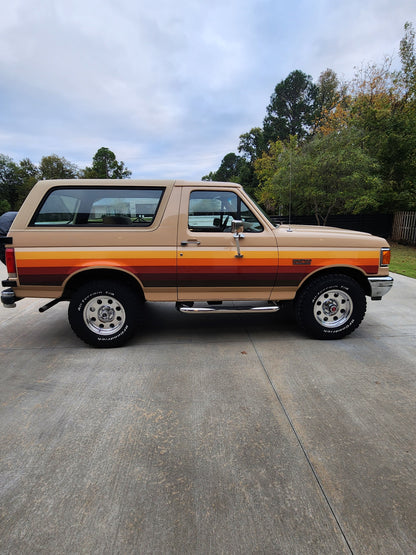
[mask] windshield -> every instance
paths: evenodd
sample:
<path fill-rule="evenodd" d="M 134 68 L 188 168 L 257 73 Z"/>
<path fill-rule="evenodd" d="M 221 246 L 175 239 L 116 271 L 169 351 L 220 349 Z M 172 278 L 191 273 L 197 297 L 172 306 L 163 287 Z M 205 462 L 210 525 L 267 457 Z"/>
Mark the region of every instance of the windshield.
<path fill-rule="evenodd" d="M 248 195 L 250 196 L 250 200 L 254 203 L 257 208 L 267 220 L 273 227 L 279 227 L 280 224 L 277 224 L 277 225 L 273 223 L 268 215 L 260 205 L 254 200 L 252 196 Z"/>

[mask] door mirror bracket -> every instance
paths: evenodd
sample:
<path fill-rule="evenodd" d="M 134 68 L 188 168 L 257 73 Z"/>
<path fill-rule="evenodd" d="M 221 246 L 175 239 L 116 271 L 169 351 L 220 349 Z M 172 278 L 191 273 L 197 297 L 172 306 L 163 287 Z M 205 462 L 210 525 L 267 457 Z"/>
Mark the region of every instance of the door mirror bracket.
<path fill-rule="evenodd" d="M 244 238 L 244 222 L 240 220 L 232 220 L 231 229 L 234 238 L 236 242 L 237 251 L 237 255 L 234 256 L 237 258 L 243 258 L 244 255 L 241 254 L 240 249 L 240 239 Z"/>

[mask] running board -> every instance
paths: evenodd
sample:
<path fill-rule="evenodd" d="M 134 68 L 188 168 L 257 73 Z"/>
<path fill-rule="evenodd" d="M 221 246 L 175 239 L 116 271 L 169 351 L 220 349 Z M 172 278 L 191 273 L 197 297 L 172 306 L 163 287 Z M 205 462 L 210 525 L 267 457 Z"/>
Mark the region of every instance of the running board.
<path fill-rule="evenodd" d="M 215 313 L 219 314 L 246 313 L 274 313 L 278 311 L 280 307 L 276 305 L 264 306 L 253 307 L 241 306 L 242 307 L 234 306 L 208 307 L 197 307 L 189 306 L 185 304 L 177 303 L 176 308 L 181 312 L 187 314 L 202 314 Z"/>

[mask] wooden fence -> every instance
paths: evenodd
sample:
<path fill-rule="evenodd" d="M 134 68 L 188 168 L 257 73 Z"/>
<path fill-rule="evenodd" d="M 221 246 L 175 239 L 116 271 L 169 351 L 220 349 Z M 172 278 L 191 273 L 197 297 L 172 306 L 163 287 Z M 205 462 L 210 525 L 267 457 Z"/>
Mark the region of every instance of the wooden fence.
<path fill-rule="evenodd" d="M 392 231 L 392 241 L 404 242 L 407 244 L 416 245 L 416 212 L 397 212 L 394 216 L 393 226 Z"/>

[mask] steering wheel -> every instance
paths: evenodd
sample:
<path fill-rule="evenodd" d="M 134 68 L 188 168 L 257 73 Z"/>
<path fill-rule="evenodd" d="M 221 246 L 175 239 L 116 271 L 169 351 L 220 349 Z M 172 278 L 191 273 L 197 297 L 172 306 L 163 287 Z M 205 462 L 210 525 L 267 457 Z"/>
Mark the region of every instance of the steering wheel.
<path fill-rule="evenodd" d="M 227 215 L 223 222 L 221 226 L 221 231 L 224 231 L 226 228 L 230 217 L 231 216 Z"/>

